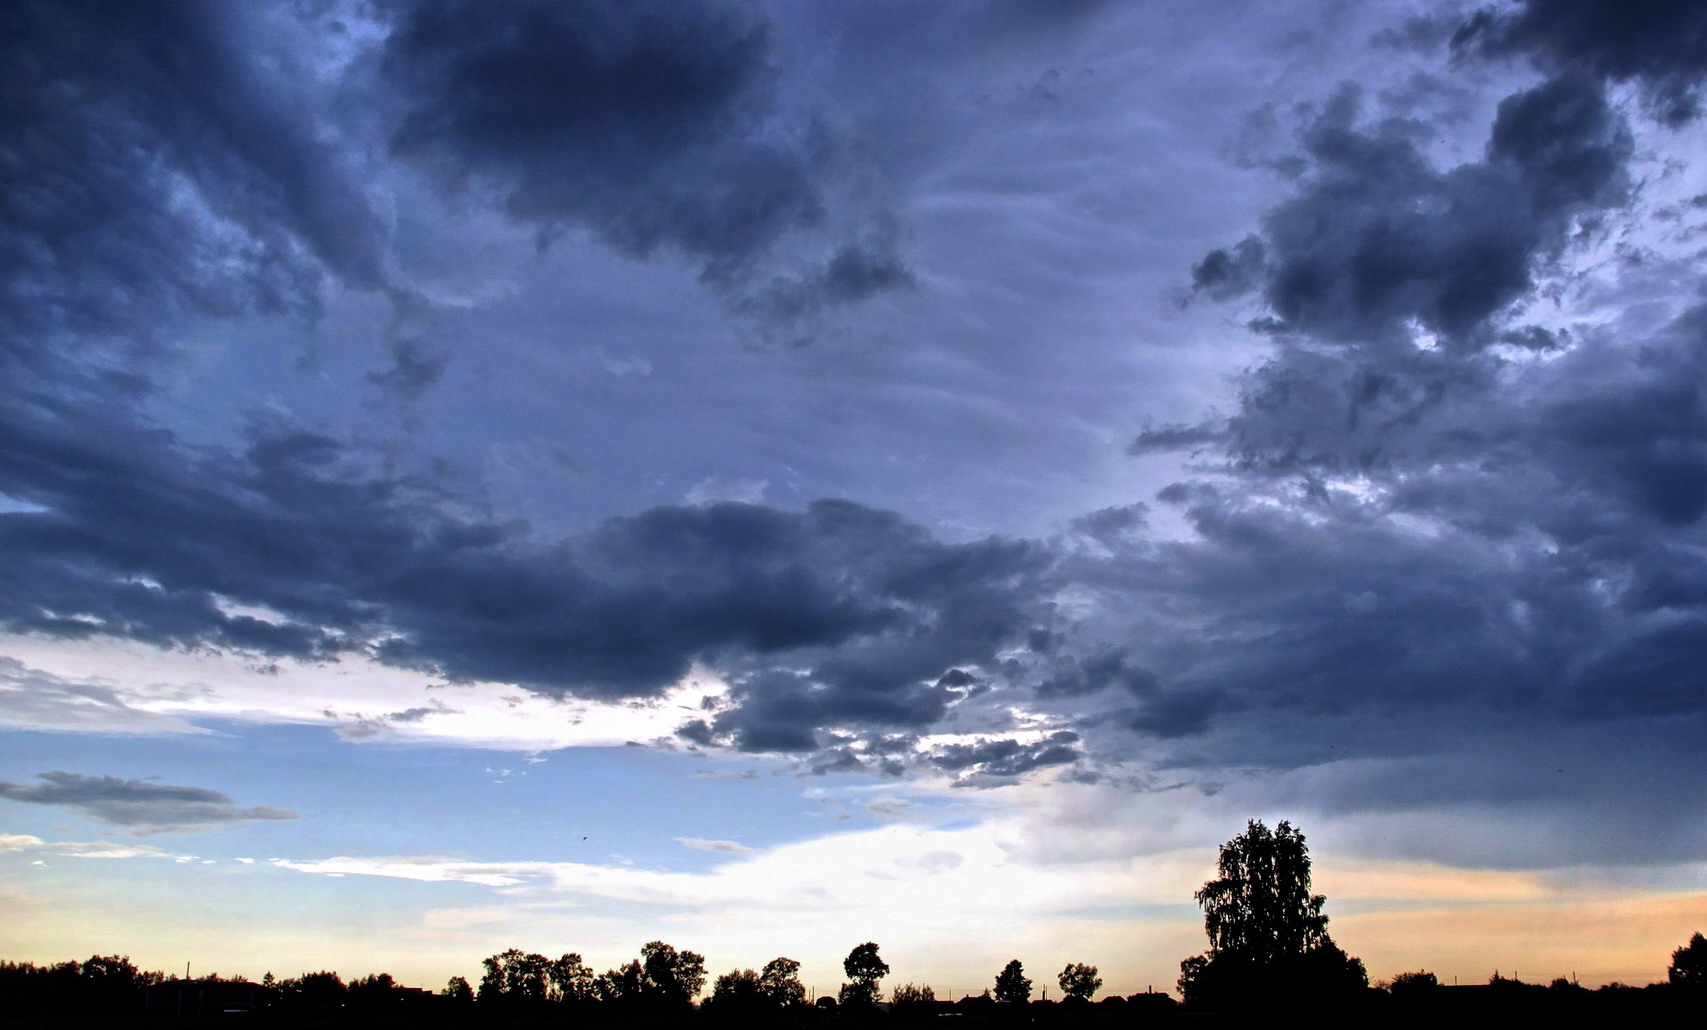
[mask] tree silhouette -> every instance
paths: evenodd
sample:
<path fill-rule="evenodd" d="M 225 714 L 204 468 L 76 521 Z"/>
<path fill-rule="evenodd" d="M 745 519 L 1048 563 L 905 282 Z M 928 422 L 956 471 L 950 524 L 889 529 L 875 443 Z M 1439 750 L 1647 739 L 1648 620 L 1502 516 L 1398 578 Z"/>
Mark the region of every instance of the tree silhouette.
<path fill-rule="evenodd" d="M 539 953 L 523 953 L 519 949 L 511 948 L 482 960 L 484 970 L 477 997 L 480 1002 L 489 1005 L 502 1004 L 512 1006 L 540 1004 L 552 999 L 551 974 L 552 962 Z"/>
<path fill-rule="evenodd" d="M 85 1008 L 115 1011 L 133 1008 L 142 988 L 149 984 L 148 975 L 143 973 L 124 955 L 93 955 L 81 964 L 78 976 L 78 990 Z"/>
<path fill-rule="evenodd" d="M 80 974 L 87 988 L 95 990 L 112 989 L 130 990 L 141 982 L 142 974 L 127 956 L 116 955 L 106 956 L 94 955 L 82 963 Z"/>
<path fill-rule="evenodd" d="M 1069 963 L 1058 976 L 1058 984 L 1068 1000 L 1088 1001 L 1102 985 L 1096 966 L 1078 963 Z"/>
<path fill-rule="evenodd" d="M 891 1002 L 897 1011 L 907 1008 L 916 1007 L 936 1002 L 933 988 L 928 985 L 919 986 L 910 982 L 899 986 L 892 992 Z"/>
<path fill-rule="evenodd" d="M 866 1006 L 874 1004 L 880 996 L 878 981 L 891 970 L 878 955 L 878 945 L 873 942 L 866 942 L 853 948 L 844 961 L 844 971 L 852 982 L 842 985 L 838 1001 L 843 1005 Z"/>
<path fill-rule="evenodd" d="M 594 986 L 599 1000 L 608 1004 L 635 1004 L 641 1001 L 644 991 L 645 973 L 639 961 L 634 960 L 616 970 L 609 970 L 598 978 Z"/>
<path fill-rule="evenodd" d="M 665 1005 L 685 1006 L 700 994 L 706 978 L 703 956 L 690 951 L 678 951 L 672 946 L 660 941 L 651 941 L 641 948 L 641 960 L 644 976 L 642 994 Z"/>
<path fill-rule="evenodd" d="M 1024 976 L 1022 964 L 1018 959 L 1013 959 L 1006 965 L 996 978 L 994 995 L 997 1002 L 1024 1004 L 1030 999 L 1032 981 Z"/>
<path fill-rule="evenodd" d="M 452 1004 L 459 1006 L 471 1004 L 474 1000 L 474 993 L 467 979 L 461 976 L 453 976 L 447 982 L 442 994 L 450 999 Z"/>
<path fill-rule="evenodd" d="M 1707 938 L 1699 931 L 1692 935 L 1687 945 L 1673 951 L 1667 977 L 1670 983 L 1677 986 L 1698 989 L 1707 989 Z"/>
<path fill-rule="evenodd" d="M 715 982 L 710 1000 L 711 1010 L 721 1016 L 748 1017 L 769 1006 L 762 991 L 760 974 L 749 968 L 729 972 L 718 976 Z"/>
<path fill-rule="evenodd" d="M 1310 894 L 1310 861 L 1303 835 L 1283 820 L 1272 834 L 1262 822 L 1252 820 L 1246 832 L 1221 847 L 1219 861 L 1220 878 L 1207 882 L 1195 895 L 1203 909 L 1212 952 L 1237 952 L 1263 965 L 1283 958 L 1304 953 L 1328 940 L 1323 896 Z"/>
<path fill-rule="evenodd" d="M 316 972 L 306 972 L 296 978 L 288 979 L 281 984 L 284 1004 L 289 1008 L 316 1013 L 330 1013 L 342 1007 L 347 997 L 347 988 L 337 972 L 323 970 Z"/>
<path fill-rule="evenodd" d="M 759 977 L 760 991 L 770 1004 L 779 1008 L 789 1008 L 805 1003 L 806 992 L 798 977 L 800 962 L 786 957 L 777 957 L 766 964 Z"/>
<path fill-rule="evenodd" d="M 1397 973 L 1388 984 L 1387 988 L 1389 993 L 1395 996 L 1411 996 L 1431 991 L 1439 986 L 1436 974 L 1426 970 Z"/>
<path fill-rule="evenodd" d="M 352 980 L 347 986 L 347 1008 L 354 1012 L 369 1014 L 391 1010 L 403 1003 L 404 992 L 390 973 L 377 973 Z"/>
<path fill-rule="evenodd" d="M 566 953 L 548 965 L 547 974 L 556 999 L 572 1003 L 582 1003 L 593 1000 L 596 995 L 595 989 L 596 977 L 591 968 L 587 966 L 578 953 Z"/>
<path fill-rule="evenodd" d="M 1283 820 L 1272 833 L 1260 820 L 1251 820 L 1244 832 L 1220 847 L 1217 877 L 1194 894 L 1204 912 L 1210 951 L 1182 961 L 1179 988 L 1189 1004 L 1255 1004 L 1285 982 L 1315 992 L 1334 992 L 1367 986 L 1367 975 L 1360 960 L 1348 956 L 1334 944 L 1326 929 L 1328 917 L 1322 913 L 1325 897 L 1311 894 L 1311 864 L 1303 834 Z"/>

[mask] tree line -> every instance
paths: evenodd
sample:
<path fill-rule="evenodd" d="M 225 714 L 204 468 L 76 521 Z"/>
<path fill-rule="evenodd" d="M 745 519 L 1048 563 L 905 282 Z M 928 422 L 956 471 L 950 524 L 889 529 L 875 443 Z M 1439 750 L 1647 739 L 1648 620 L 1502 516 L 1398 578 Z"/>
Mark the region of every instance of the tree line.
<path fill-rule="evenodd" d="M 704 956 L 655 940 L 643 946 L 639 959 L 597 975 L 576 952 L 555 959 L 513 948 L 483 959 L 484 973 L 477 988 L 462 976 L 451 977 L 441 994 L 458 1004 L 497 1008 L 582 1007 L 595 1004 L 606 1007 L 667 1011 L 688 1006 L 703 993 L 707 977 Z M 807 991 L 799 978 L 800 962 L 788 957 L 776 957 L 758 971 L 749 968 L 732 970 L 717 977 L 702 1007 L 721 1014 L 749 1016 L 795 1009 L 808 1003 Z M 834 995 L 815 999 L 815 1007 L 857 1009 L 935 1005 L 937 1000 L 932 986 L 909 983 L 897 987 L 885 1003 L 880 983 L 891 971 L 874 941 L 854 946 L 842 963 L 847 980 Z M 1056 978 L 1066 1001 L 1087 1003 L 1103 983 L 1095 966 L 1070 962 Z M 1023 1003 L 1030 1000 L 1032 981 L 1024 975 L 1022 964 L 1015 958 L 997 975 L 993 997 L 987 989 L 982 996 L 999 1003 Z"/>
<path fill-rule="evenodd" d="M 844 1016 L 1016 1013 L 1035 1009 L 1032 980 L 1017 957 L 995 974 L 993 988 L 956 1002 L 938 1000 L 929 985 L 902 984 L 885 1002 L 880 982 L 891 972 L 874 941 L 857 944 L 842 961 L 846 979 L 833 997 L 808 998 L 797 959 L 778 956 L 759 969 L 735 969 L 715 977 L 708 996 L 705 956 L 651 940 L 632 961 L 599 974 L 574 952 L 556 958 L 512 948 L 485 958 L 478 986 L 456 975 L 437 993 L 401 986 L 388 974 L 374 974 L 346 983 L 334 971 L 307 972 L 288 979 L 205 976 L 192 981 L 138 969 L 127 956 L 111 955 L 41 966 L 26 962 L 0 962 L 0 1016 L 66 1012 L 117 1014 L 138 1011 L 140 1000 L 175 994 L 178 1014 L 184 1012 L 184 991 L 195 984 L 198 1005 L 245 1006 L 306 1017 L 394 1011 L 405 1005 L 445 1014 L 526 1017 L 561 1011 L 623 1019 L 679 1017 L 697 1008 L 711 1018 L 752 1023 L 831 1012 Z M 1537 1003 L 1535 989 L 1561 1000 L 1591 993 L 1562 978 L 1544 988 L 1495 975 L 1482 995 L 1447 991 L 1427 969 L 1403 973 L 1372 989 L 1363 962 L 1340 948 L 1329 935 L 1324 896 L 1312 893 L 1310 859 L 1303 834 L 1284 820 L 1272 830 L 1255 820 L 1218 850 L 1217 875 L 1194 894 L 1204 916 L 1209 948 L 1182 961 L 1177 986 L 1187 1008 L 1202 1011 L 1237 1011 L 1289 999 L 1325 1007 L 1369 1006 L 1374 994 L 1417 1011 L 1451 1005 Z M 1707 939 L 1697 932 L 1672 954 L 1665 984 L 1666 998 L 1707 1012 Z M 1065 1009 L 1086 1011 L 1103 982 L 1096 966 L 1073 961 L 1056 976 Z M 1143 1006 L 1156 1014 L 1173 1009 L 1171 997 L 1147 994 L 1103 1002 Z M 1612 997 L 1635 990 L 1611 984 L 1594 994 Z M 215 1002 L 207 1002 L 208 989 L 222 985 Z"/>

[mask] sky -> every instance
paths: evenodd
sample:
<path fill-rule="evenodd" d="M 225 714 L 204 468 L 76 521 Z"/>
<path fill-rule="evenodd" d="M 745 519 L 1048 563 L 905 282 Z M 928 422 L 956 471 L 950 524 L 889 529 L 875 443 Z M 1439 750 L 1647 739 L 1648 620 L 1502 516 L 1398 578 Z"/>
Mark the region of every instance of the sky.
<path fill-rule="evenodd" d="M 874 940 L 899 982 L 976 994 L 1014 957 L 1042 987 L 1069 961 L 1098 965 L 1108 992 L 1172 989 L 1180 960 L 1207 946 L 1191 891 L 1213 876 L 1216 847 L 1258 818 L 1304 830 L 1335 939 L 1378 979 L 1421 967 L 1452 978 L 1651 982 L 1707 916 L 1707 304 L 1707 7 L 1654 0 L 1479 3 L 1012 0 L 109 3 L 19 0 L 0 21 L 0 903 L 0 958 L 43 962 L 122 952 L 146 968 L 245 975 L 383 971 L 433 989 L 510 946 L 615 968 L 655 938 L 704 954 L 712 975 L 791 955 L 816 994 L 833 993 L 850 948 Z"/>

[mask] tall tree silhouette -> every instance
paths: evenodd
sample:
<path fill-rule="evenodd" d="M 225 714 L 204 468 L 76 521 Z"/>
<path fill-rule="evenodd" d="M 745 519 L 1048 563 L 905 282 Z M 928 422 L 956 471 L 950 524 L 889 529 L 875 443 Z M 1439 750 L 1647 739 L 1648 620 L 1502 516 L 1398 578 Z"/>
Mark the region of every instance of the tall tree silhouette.
<path fill-rule="evenodd" d="M 1223 845 L 1218 858 L 1220 877 L 1207 883 L 1194 895 L 1202 907 L 1212 952 L 1235 952 L 1262 964 L 1270 964 L 1284 957 L 1301 954 L 1329 940 L 1326 929 L 1328 918 L 1322 912 L 1325 896 L 1311 894 L 1311 864 L 1303 835 L 1283 820 L 1272 834 L 1261 821 L 1250 821 L 1246 832 Z"/>
<path fill-rule="evenodd" d="M 805 1003 L 806 992 L 798 977 L 800 963 L 793 959 L 779 956 L 766 964 L 760 975 L 759 983 L 760 991 L 771 1005 L 780 1008 L 790 1008 Z"/>
<path fill-rule="evenodd" d="M 865 942 L 852 949 L 844 961 L 844 970 L 851 982 L 841 986 L 839 1001 L 842 1005 L 867 1006 L 874 1004 L 879 998 L 878 981 L 891 970 L 878 954 L 878 945 L 873 942 Z"/>
<path fill-rule="evenodd" d="M 1347 957 L 1327 933 L 1328 917 L 1322 912 L 1325 897 L 1311 893 L 1311 863 L 1303 834 L 1283 820 L 1272 832 L 1261 820 L 1251 820 L 1245 831 L 1220 847 L 1217 876 L 1194 894 L 1204 912 L 1209 951 L 1182 961 L 1179 986 L 1188 1003 L 1218 1005 L 1258 1003 L 1283 984 L 1315 993 L 1334 993 L 1368 985 L 1361 960 Z"/>
<path fill-rule="evenodd" d="M 1017 958 L 1007 964 L 996 978 L 994 997 L 999 1002 L 1022 1004 L 1028 1001 L 1031 993 L 1032 981 L 1025 977 L 1022 964 Z"/>
<path fill-rule="evenodd" d="M 690 951 L 680 951 L 662 941 L 651 941 L 641 948 L 641 961 L 644 974 L 643 993 L 666 1006 L 685 1006 L 698 996 L 703 988 L 706 977 L 703 955 Z"/>

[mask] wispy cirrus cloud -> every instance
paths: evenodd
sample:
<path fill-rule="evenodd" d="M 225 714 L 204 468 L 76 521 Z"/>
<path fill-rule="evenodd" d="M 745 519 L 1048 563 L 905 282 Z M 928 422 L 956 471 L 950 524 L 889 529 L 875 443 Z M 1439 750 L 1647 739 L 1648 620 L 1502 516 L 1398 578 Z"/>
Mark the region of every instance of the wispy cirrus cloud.
<path fill-rule="evenodd" d="M 50 841 L 33 835 L 21 834 L 0 834 L 0 852 L 36 852 L 82 858 L 176 858 L 183 860 L 191 856 L 177 856 L 153 845 L 123 844 L 107 841 L 90 842 Z"/>
<path fill-rule="evenodd" d="M 30 666 L 14 658 L 0 655 L 0 725 L 21 729 L 122 734 L 198 734 L 210 732 L 178 716 L 151 711 L 133 704 L 139 700 L 114 684 L 96 679 L 62 677 Z"/>

